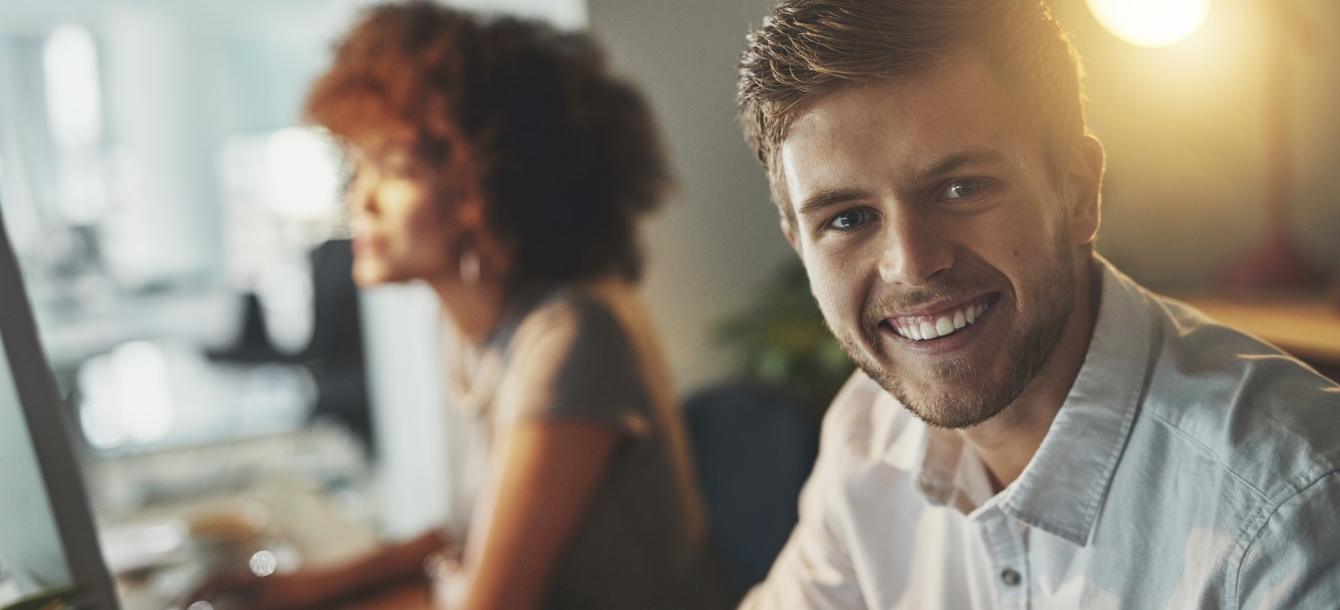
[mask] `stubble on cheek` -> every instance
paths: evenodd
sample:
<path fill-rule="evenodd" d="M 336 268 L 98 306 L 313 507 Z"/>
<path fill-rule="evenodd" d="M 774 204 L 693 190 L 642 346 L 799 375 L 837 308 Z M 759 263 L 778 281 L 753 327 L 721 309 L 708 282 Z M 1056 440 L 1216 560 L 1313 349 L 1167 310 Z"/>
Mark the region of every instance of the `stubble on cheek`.
<path fill-rule="evenodd" d="M 952 429 L 968 428 L 992 418 L 1014 401 L 1049 358 L 1064 331 L 1073 303 L 1074 281 L 1072 273 L 1072 258 L 1064 248 L 1069 236 L 1059 237 L 1047 271 L 1030 298 L 1038 312 L 1026 318 L 1018 312 L 1019 300 L 1010 281 L 1003 274 L 983 262 L 972 265 L 933 288 L 902 292 L 867 298 L 867 302 L 838 310 L 854 312 L 841 319 L 832 316 L 836 308 L 821 306 L 830 329 L 857 365 L 920 419 L 933 426 Z M 1001 296 L 994 306 L 993 335 L 999 338 L 991 345 L 979 344 L 963 353 L 933 358 L 902 354 L 915 360 L 900 363 L 899 355 L 889 350 L 880 323 L 892 315 L 925 304 L 970 298 L 986 292 L 999 292 Z"/>

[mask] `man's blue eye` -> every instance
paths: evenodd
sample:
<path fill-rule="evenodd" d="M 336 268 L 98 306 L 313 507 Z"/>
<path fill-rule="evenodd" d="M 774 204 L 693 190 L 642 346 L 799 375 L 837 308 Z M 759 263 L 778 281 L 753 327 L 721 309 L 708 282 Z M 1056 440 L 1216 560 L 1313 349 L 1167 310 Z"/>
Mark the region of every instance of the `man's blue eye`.
<path fill-rule="evenodd" d="M 954 199 L 968 197 L 978 192 L 983 188 L 983 184 L 979 181 L 975 180 L 957 180 L 949 185 L 945 190 L 943 194 L 945 199 Z"/>
<path fill-rule="evenodd" d="M 832 227 L 840 229 L 848 229 L 853 228 L 863 223 L 866 219 L 865 211 L 860 210 L 848 210 L 837 215 L 830 223 Z"/>

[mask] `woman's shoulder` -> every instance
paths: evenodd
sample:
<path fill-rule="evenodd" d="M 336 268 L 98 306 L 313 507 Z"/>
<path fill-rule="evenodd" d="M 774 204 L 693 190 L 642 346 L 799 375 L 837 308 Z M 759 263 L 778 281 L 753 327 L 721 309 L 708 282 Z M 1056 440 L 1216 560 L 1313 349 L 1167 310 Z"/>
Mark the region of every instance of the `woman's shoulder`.
<path fill-rule="evenodd" d="M 559 285 L 540 298 L 539 302 L 522 318 L 508 347 L 509 351 L 514 353 L 548 343 L 552 347 L 565 346 L 569 349 L 583 348 L 622 351 L 631 349 L 626 323 L 619 314 L 620 301 L 637 298 L 630 291 L 612 282 Z"/>
<path fill-rule="evenodd" d="M 507 381 L 522 404 L 518 411 L 553 415 L 622 416 L 627 408 L 641 409 L 648 397 L 640 356 L 619 309 L 619 291 L 596 285 L 561 286 L 543 297 L 521 321 L 507 348 Z"/>

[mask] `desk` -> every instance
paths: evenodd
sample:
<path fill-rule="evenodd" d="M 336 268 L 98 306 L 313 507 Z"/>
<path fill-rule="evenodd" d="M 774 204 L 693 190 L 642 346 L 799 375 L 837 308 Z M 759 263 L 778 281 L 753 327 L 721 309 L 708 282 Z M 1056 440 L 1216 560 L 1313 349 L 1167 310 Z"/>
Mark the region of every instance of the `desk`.
<path fill-rule="evenodd" d="M 370 525 L 349 519 L 332 500 L 303 480 L 289 477 L 271 477 L 234 492 L 146 509 L 134 516 L 134 521 L 147 524 L 189 522 L 189 515 L 207 513 L 221 507 L 229 512 L 260 507 L 265 518 L 264 534 L 240 544 L 250 552 L 246 545 L 282 541 L 296 551 L 304 567 L 318 568 L 341 563 L 370 552 L 378 546 L 375 532 Z M 200 556 L 187 548 L 166 565 L 151 573 L 133 572 L 118 579 L 118 591 L 123 610 L 163 610 L 189 589 L 199 577 Z M 351 606 L 349 610 L 376 610 L 396 608 L 428 608 L 405 603 L 417 592 L 419 598 L 426 598 L 426 587 L 420 583 L 403 591 L 398 589 L 360 600 L 374 605 Z"/>
<path fill-rule="evenodd" d="M 1185 297 L 1184 301 L 1223 323 L 1254 335 L 1307 362 L 1333 379 L 1340 378 L 1340 305 L 1316 299 L 1289 299 L 1246 301 L 1231 300 L 1219 297 Z"/>

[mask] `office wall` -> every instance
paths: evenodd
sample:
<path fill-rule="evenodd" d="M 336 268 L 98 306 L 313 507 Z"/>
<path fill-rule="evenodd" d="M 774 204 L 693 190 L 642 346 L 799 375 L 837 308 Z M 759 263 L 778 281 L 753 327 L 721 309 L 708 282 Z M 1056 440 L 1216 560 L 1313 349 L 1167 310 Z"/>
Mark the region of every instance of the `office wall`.
<path fill-rule="evenodd" d="M 659 115 L 679 178 L 679 192 L 648 226 L 645 236 L 649 266 L 643 292 L 658 322 L 681 392 L 727 375 L 725 355 L 714 346 L 713 335 L 716 322 L 746 305 L 758 285 L 791 253 L 779 231 L 763 172 L 745 145 L 735 119 L 735 65 L 751 23 L 757 25 L 773 4 L 768 0 L 589 0 L 590 25 L 606 46 L 616 67 L 644 89 Z"/>

